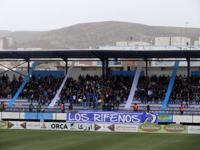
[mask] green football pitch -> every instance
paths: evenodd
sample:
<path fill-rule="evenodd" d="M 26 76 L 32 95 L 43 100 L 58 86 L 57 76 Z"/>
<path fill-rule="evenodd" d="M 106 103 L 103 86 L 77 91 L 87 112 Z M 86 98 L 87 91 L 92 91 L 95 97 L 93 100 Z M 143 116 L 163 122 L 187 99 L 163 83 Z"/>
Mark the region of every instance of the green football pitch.
<path fill-rule="evenodd" d="M 0 130 L 0 150 L 200 150 L 200 135 L 163 134 L 153 134 L 131 133 L 114 133 L 92 132 L 75 132 L 53 131 L 41 131 L 19 130 Z"/>

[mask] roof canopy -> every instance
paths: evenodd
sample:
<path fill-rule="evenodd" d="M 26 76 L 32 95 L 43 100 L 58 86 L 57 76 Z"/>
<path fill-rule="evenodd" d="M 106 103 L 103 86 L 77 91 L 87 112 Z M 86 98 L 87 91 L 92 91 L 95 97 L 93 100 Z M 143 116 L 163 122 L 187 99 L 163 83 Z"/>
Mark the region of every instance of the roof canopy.
<path fill-rule="evenodd" d="M 93 49 L 95 50 L 81 49 L 67 49 L 65 50 L 0 50 L 0 59 L 21 59 L 42 58 L 91 58 L 107 59 L 112 58 L 128 58 L 132 59 L 133 58 L 138 59 L 159 58 L 200 58 L 200 50 L 99 50 Z"/>

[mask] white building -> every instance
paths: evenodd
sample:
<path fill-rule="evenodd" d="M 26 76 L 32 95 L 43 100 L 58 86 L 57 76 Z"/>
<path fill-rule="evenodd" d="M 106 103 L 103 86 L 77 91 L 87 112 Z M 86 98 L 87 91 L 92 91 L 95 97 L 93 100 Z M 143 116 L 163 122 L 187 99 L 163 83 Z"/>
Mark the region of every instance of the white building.
<path fill-rule="evenodd" d="M 3 46 L 3 39 L 0 39 L 0 50 L 3 49 L 4 49 Z"/>
<path fill-rule="evenodd" d="M 169 46 L 170 44 L 170 38 L 168 37 L 156 37 L 155 40 L 155 45 L 160 46 Z"/>
<path fill-rule="evenodd" d="M 200 41 L 194 41 L 194 46 L 200 46 Z"/>
<path fill-rule="evenodd" d="M 2 37 L 4 38 L 0 38 L 0 49 L 7 49 L 11 47 L 12 45 L 13 47 L 14 41 L 12 37 Z"/>
<path fill-rule="evenodd" d="M 191 39 L 186 37 L 156 37 L 155 40 L 155 45 L 158 46 L 190 46 L 191 44 Z"/>
<path fill-rule="evenodd" d="M 199 39 L 195 41 L 194 42 L 194 46 L 198 46 L 199 48 L 200 44 L 200 36 Z"/>
<path fill-rule="evenodd" d="M 122 47 L 127 46 L 140 46 L 145 45 L 143 46 L 152 45 L 150 43 L 142 41 L 118 41 L 120 42 L 116 42 L 116 46 L 124 46 Z"/>

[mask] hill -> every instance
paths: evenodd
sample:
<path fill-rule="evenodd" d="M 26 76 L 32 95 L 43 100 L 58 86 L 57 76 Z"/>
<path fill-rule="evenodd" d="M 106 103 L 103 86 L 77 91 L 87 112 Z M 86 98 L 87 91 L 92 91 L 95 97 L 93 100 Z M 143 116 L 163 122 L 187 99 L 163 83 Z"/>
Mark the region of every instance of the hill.
<path fill-rule="evenodd" d="M 14 32 L 4 31 L 4 33 L 0 31 L 0 36 L 4 34 L 14 38 L 17 44 L 13 47 L 39 47 L 48 49 L 55 48 L 61 49 L 62 48 L 83 48 L 96 47 L 104 45 L 114 45 L 118 41 L 129 40 L 131 36 L 135 40 L 150 42 L 154 42 L 154 38 L 158 36 L 180 36 L 182 35 L 191 38 L 192 41 L 197 40 L 200 35 L 200 28 L 193 28 L 173 27 L 151 26 L 140 24 L 124 22 L 110 21 L 102 22 L 87 23 L 79 24 L 59 29 L 41 32 L 42 31 L 20 31 Z"/>

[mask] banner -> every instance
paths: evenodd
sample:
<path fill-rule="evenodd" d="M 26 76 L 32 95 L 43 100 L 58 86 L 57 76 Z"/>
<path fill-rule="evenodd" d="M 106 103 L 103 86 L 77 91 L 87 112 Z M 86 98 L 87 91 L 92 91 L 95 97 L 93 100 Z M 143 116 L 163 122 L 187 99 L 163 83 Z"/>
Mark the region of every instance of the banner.
<path fill-rule="evenodd" d="M 177 73 L 179 65 L 179 61 L 175 61 L 173 69 L 170 80 L 167 90 L 166 95 L 165 93 L 165 97 L 162 104 L 161 110 L 165 110 L 165 109 L 167 106 L 171 93 L 173 88 Z"/>
<path fill-rule="evenodd" d="M 173 115 L 163 114 L 158 114 L 157 117 L 158 121 L 157 119 L 158 123 L 172 123 L 173 121 Z"/>
<path fill-rule="evenodd" d="M 115 131 L 118 132 L 138 132 L 139 125 L 131 124 L 115 124 Z"/>
<path fill-rule="evenodd" d="M 82 111 L 78 112 L 68 112 L 66 116 L 67 118 L 66 117 L 67 122 L 84 122 L 89 123 L 87 122 L 98 123 L 131 123 L 138 124 L 146 122 L 153 123 L 157 123 L 157 117 L 155 114 L 147 113 L 133 113 L 107 112 L 93 112 L 85 111 Z"/>
<path fill-rule="evenodd" d="M 161 125 L 156 124 L 152 124 L 146 123 L 148 124 L 143 124 L 139 126 L 139 132 L 143 132 L 156 133 L 161 133 L 162 127 Z"/>
<path fill-rule="evenodd" d="M 109 132 L 114 132 L 115 130 L 115 125 L 113 124 L 99 123 L 95 124 L 94 125 L 95 131 Z"/>
<path fill-rule="evenodd" d="M 72 123 L 66 122 L 34 122 L 14 121 L 0 121 L 0 129 L 17 129 L 44 130 L 50 130 L 71 131 L 88 131 L 109 132 L 132 132 L 153 133 L 168 133 L 189 134 L 200 134 L 200 126 L 189 126 L 178 124 L 160 125 L 153 123 L 154 124 L 148 123 L 140 124 L 136 124 L 108 123 L 78 123 L 70 122 Z"/>
<path fill-rule="evenodd" d="M 45 128 L 48 130 L 59 130 L 74 131 L 94 131 L 94 125 L 90 123 L 68 123 L 64 122 L 62 123 L 56 122 L 52 122 L 50 123 L 46 123 L 47 127 Z"/>
<path fill-rule="evenodd" d="M 22 84 L 17 91 L 14 96 L 9 102 L 7 106 L 7 107 L 12 108 L 12 107 L 14 103 L 17 99 L 20 93 L 21 93 L 25 86 L 29 81 L 30 76 L 32 76 L 32 74 L 33 70 L 37 67 L 36 66 L 40 64 L 40 62 L 34 62 L 32 65 L 31 69 L 30 70 L 27 75 L 26 75 L 24 80 Z"/>
<path fill-rule="evenodd" d="M 11 121 L 13 122 L 8 122 L 8 128 L 11 129 L 23 129 L 40 130 L 56 130 L 73 131 L 94 131 L 94 125 L 90 123 L 76 123 L 56 122 L 21 122 L 17 121 L 15 122 Z"/>
<path fill-rule="evenodd" d="M 6 129 L 7 127 L 7 123 L 4 121 L 0 121 L 0 129 Z"/>
<path fill-rule="evenodd" d="M 164 132 L 167 133 L 187 133 L 187 126 L 179 124 L 171 124 L 163 126 Z"/>
<path fill-rule="evenodd" d="M 130 109 L 133 99 L 134 98 L 138 83 L 140 75 L 142 69 L 142 65 L 140 62 L 139 65 L 137 68 L 134 78 L 131 89 L 129 94 L 128 99 L 125 105 L 126 110 L 127 109 Z"/>
<path fill-rule="evenodd" d="M 64 86 L 66 81 L 67 81 L 69 75 L 75 63 L 74 61 L 71 66 L 68 71 L 68 72 L 65 77 L 61 85 L 57 91 L 56 95 L 55 96 L 52 100 L 48 107 L 49 108 L 53 108 L 58 100 L 59 100 L 59 96 Z"/>
<path fill-rule="evenodd" d="M 188 126 L 188 134 L 200 134 L 200 126 Z"/>
<path fill-rule="evenodd" d="M 151 124 L 148 123 L 140 125 L 139 130 L 139 132 L 143 132 L 156 133 L 187 133 L 187 126 L 186 126 L 179 124 L 173 124 L 165 125 Z"/>
<path fill-rule="evenodd" d="M 26 129 L 37 130 L 46 130 L 47 128 L 47 122 L 26 122 Z"/>
<path fill-rule="evenodd" d="M 10 129 L 26 129 L 26 122 L 20 121 L 8 121 L 7 124 L 7 128 Z"/>

